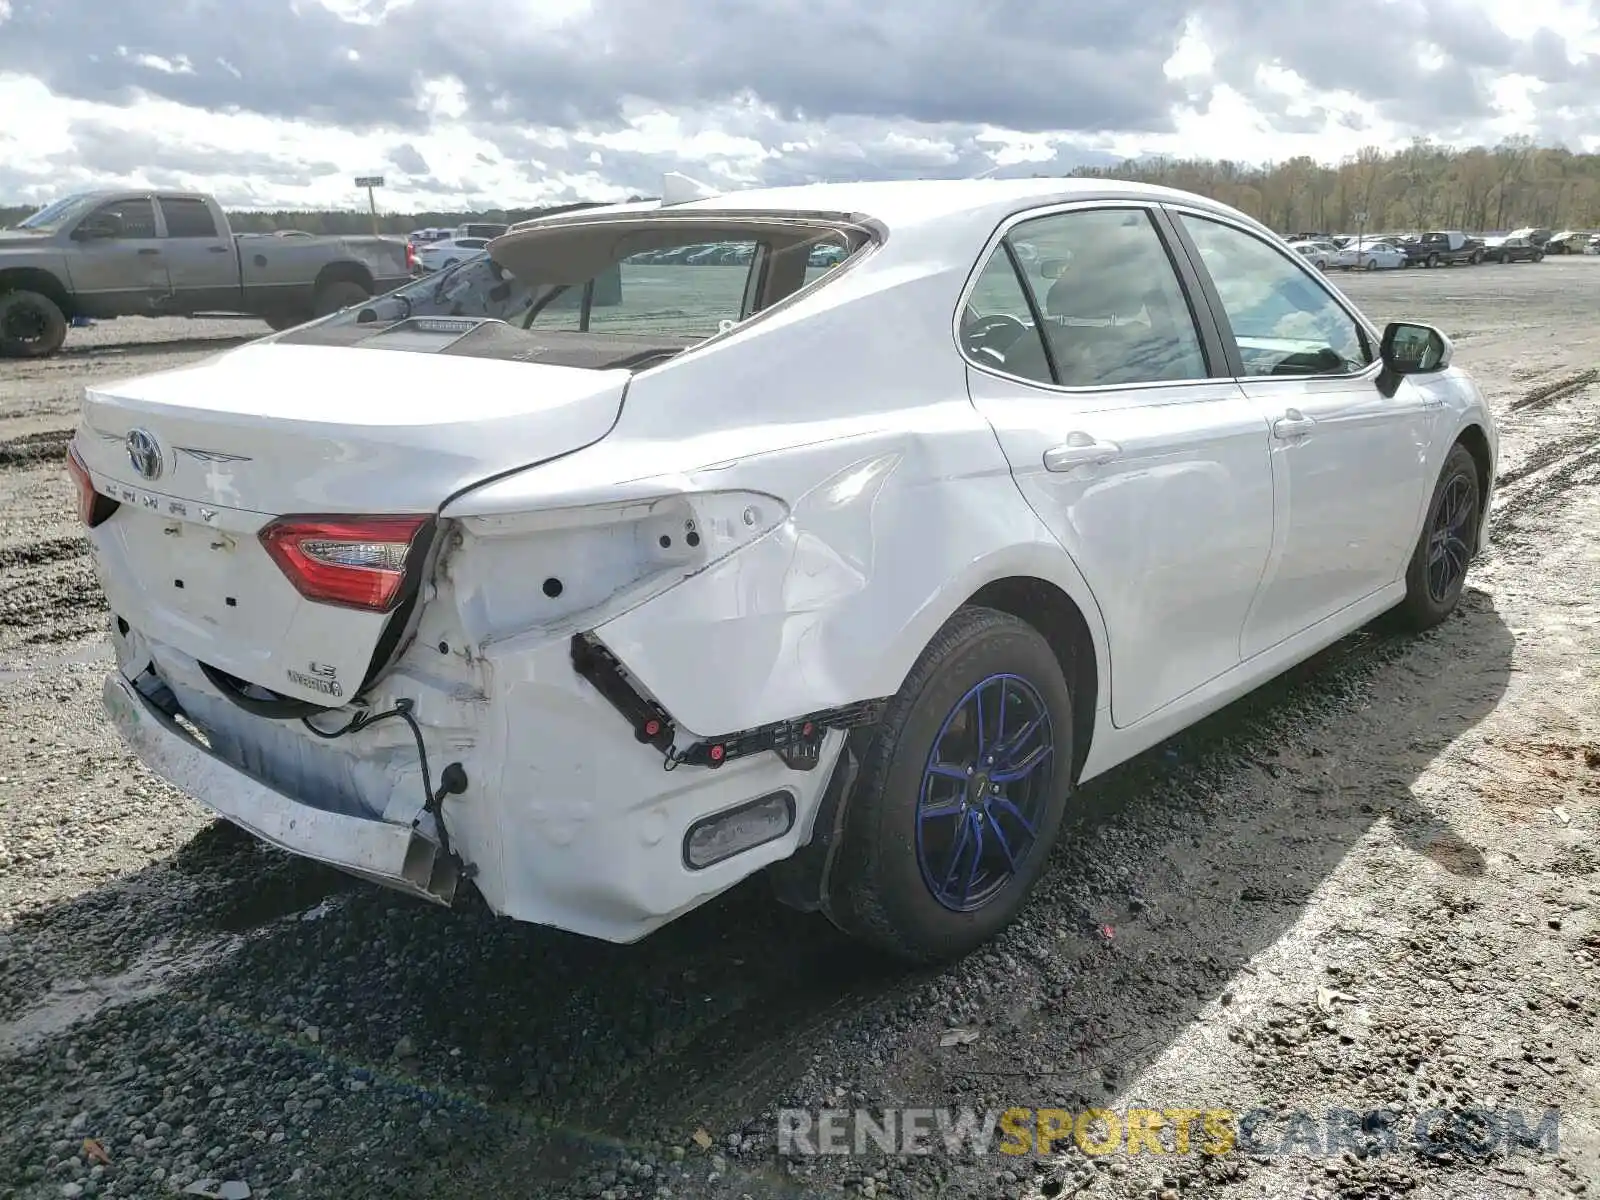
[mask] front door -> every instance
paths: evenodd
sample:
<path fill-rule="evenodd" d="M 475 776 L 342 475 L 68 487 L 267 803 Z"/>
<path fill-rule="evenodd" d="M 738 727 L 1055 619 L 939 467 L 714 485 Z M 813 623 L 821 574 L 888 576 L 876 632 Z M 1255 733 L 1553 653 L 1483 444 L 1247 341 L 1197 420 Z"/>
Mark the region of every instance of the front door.
<path fill-rule="evenodd" d="M 170 293 L 163 243 L 158 237 L 153 203 L 147 196 L 104 202 L 89 213 L 78 224 L 68 268 L 76 295 L 86 314 L 93 316 L 139 315 L 160 310 Z M 85 237 L 77 236 L 91 227 L 108 232 L 108 236 Z"/>
<path fill-rule="evenodd" d="M 1416 535 L 1416 521 L 1427 485 L 1422 468 L 1443 406 L 1406 383 L 1388 398 L 1378 389 L 1377 339 L 1302 262 L 1242 226 L 1193 212 L 1174 213 L 1216 290 L 1223 321 L 1236 341 L 1241 385 L 1271 430 L 1278 531 L 1259 593 L 1243 631 L 1240 653 L 1248 659 L 1394 582 L 1402 574 Z"/>
<path fill-rule="evenodd" d="M 1220 346 L 1203 335 L 1153 213 L 1142 206 L 1073 207 L 1015 223 L 987 261 L 964 310 L 962 336 L 972 400 L 995 430 L 1022 494 L 1078 565 L 1095 597 L 1110 640 L 1112 720 L 1127 727 L 1238 664 L 1240 631 L 1271 545 L 1273 510 L 1267 423 L 1236 383 L 1211 368 Z"/>

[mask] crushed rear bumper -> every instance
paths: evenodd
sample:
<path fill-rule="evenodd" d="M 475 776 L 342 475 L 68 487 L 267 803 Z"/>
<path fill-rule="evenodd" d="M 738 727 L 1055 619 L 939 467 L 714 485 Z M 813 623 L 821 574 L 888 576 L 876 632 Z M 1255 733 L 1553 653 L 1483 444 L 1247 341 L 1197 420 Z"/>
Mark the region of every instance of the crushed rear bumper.
<path fill-rule="evenodd" d="M 413 826 L 325 810 L 290 797 L 216 756 L 202 741 L 138 690 L 119 670 L 107 675 L 102 692 L 104 708 L 123 739 L 156 773 L 221 816 L 273 846 L 445 906 L 452 902 L 459 882 L 456 862 Z"/>

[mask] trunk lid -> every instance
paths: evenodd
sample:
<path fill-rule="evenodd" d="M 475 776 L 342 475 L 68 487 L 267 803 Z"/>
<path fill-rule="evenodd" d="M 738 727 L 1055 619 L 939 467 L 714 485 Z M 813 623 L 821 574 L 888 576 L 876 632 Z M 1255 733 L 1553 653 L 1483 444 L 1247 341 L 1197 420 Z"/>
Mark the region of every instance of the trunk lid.
<path fill-rule="evenodd" d="M 335 708 L 356 692 L 395 615 L 307 600 L 257 537 L 278 516 L 304 514 L 432 514 L 454 493 L 492 476 L 580 449 L 603 438 L 616 420 L 630 374 L 511 361 L 266 343 L 242 347 L 196 365 L 88 388 L 74 447 L 97 492 L 119 502 L 111 516 L 88 531 L 101 581 L 114 613 L 145 634 L 225 673 L 293 698 Z"/>

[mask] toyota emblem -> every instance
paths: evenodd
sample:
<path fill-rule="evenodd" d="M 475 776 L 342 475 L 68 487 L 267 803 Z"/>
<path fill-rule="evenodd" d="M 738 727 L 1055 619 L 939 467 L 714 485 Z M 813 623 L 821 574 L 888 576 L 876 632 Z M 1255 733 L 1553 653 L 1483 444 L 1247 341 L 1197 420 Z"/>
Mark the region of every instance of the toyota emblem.
<path fill-rule="evenodd" d="M 164 465 L 160 447 L 154 436 L 145 429 L 134 429 L 127 435 L 125 443 L 130 463 L 135 471 L 144 479 L 155 480 L 162 474 Z"/>

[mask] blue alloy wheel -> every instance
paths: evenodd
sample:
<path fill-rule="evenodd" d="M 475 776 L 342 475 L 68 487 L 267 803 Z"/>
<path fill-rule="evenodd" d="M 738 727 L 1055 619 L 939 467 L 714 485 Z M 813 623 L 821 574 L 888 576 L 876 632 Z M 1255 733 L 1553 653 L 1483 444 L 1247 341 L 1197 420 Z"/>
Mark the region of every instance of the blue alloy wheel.
<path fill-rule="evenodd" d="M 1450 479 L 1439 501 L 1429 536 L 1427 566 L 1427 585 L 1430 598 L 1439 604 L 1448 600 L 1452 590 L 1465 575 L 1469 557 L 1470 523 L 1474 507 L 1470 479 L 1458 475 Z"/>
<path fill-rule="evenodd" d="M 1019 872 L 1038 842 L 1037 833 L 1047 812 L 1055 773 L 1055 739 L 1049 709 L 1038 690 L 1022 675 L 992 674 L 967 691 L 944 719 L 925 763 L 916 817 L 916 848 L 923 881 L 940 905 L 955 912 L 973 912 L 989 904 Z"/>

